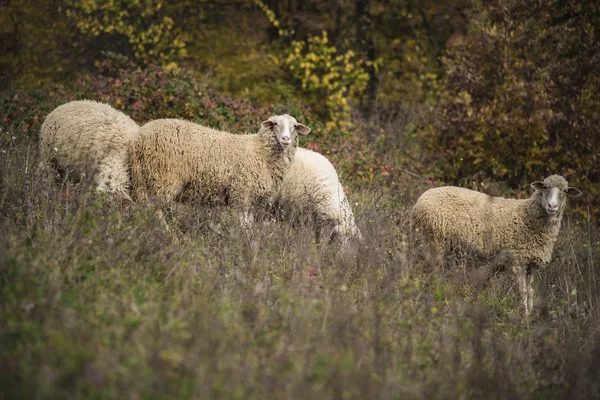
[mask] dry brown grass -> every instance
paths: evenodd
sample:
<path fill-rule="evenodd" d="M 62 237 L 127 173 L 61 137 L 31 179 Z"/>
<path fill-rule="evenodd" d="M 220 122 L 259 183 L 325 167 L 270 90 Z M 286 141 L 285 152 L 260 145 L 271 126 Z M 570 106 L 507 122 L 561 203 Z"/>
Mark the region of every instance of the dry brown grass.
<path fill-rule="evenodd" d="M 535 286 L 539 301 L 536 312 L 528 321 L 521 318 L 516 290 L 509 274 L 499 274 L 481 283 L 459 258 L 452 268 L 411 263 L 406 253 L 408 221 L 407 210 L 423 188 L 415 187 L 393 194 L 375 186 L 353 194 L 358 223 L 368 243 L 351 254 L 338 255 L 336 245 L 315 244 L 310 227 L 293 228 L 283 223 L 263 223 L 250 241 L 244 237 L 234 216 L 227 210 L 186 209 L 173 216 L 186 239 L 176 240 L 163 229 L 150 207 L 117 204 L 79 188 L 43 182 L 30 174 L 35 155 L 26 144 L 3 142 L 0 158 L 0 387 L 1 398 L 257 398 L 429 398 L 592 398 L 600 396 L 599 231 L 593 223 L 567 219 L 550 267 L 538 274 Z M 207 227 L 211 221 L 220 225 L 221 234 Z"/>

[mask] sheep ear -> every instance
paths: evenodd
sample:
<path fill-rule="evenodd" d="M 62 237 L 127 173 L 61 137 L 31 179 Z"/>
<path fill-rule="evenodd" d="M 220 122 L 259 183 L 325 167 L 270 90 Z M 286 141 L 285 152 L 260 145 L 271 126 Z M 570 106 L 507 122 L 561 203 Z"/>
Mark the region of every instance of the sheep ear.
<path fill-rule="evenodd" d="M 544 188 L 543 182 L 539 181 L 538 181 L 531 183 L 531 187 L 536 190 L 543 190 Z"/>
<path fill-rule="evenodd" d="M 582 195 L 582 192 L 576 188 L 574 187 L 568 187 L 567 190 L 567 194 L 572 197 L 578 197 Z"/>
<path fill-rule="evenodd" d="M 299 123 L 295 125 L 296 130 L 299 134 L 306 135 L 310 133 L 312 129 L 302 124 Z"/>
<path fill-rule="evenodd" d="M 272 128 L 274 126 L 274 122 L 270 120 L 266 120 L 261 123 L 261 126 L 264 128 Z"/>

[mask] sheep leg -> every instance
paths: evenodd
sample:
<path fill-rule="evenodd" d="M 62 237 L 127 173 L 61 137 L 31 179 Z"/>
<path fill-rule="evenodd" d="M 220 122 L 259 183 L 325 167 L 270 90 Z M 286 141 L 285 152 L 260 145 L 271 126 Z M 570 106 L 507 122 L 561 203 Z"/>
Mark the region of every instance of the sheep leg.
<path fill-rule="evenodd" d="M 519 286 L 519 291 L 524 311 L 526 316 L 529 314 L 529 305 L 528 296 L 529 298 L 527 271 L 523 268 L 519 268 L 517 274 L 517 278 Z"/>
<path fill-rule="evenodd" d="M 166 220 L 162 207 L 160 207 L 156 210 L 156 214 L 159 220 L 160 224 L 164 227 L 167 232 L 171 232 L 171 230 Z"/>
<path fill-rule="evenodd" d="M 511 252 L 506 252 L 504 261 L 510 265 L 512 270 L 516 277 L 518 282 L 521 299 L 525 316 L 529 315 L 533 308 L 533 290 L 532 286 L 533 278 L 533 272 L 538 265 L 537 260 L 528 260 L 524 262 L 518 255 Z"/>
<path fill-rule="evenodd" d="M 341 237 L 341 238 L 343 243 L 345 239 L 341 236 L 340 229 L 339 225 L 334 225 L 328 222 L 322 222 L 318 220 L 312 222 L 316 225 L 315 231 L 315 235 L 316 243 L 332 243 L 336 240 Z"/>
<path fill-rule="evenodd" d="M 451 251 L 446 248 L 442 243 L 436 240 L 432 240 L 428 242 L 428 246 L 427 250 L 429 251 L 428 257 L 436 268 L 441 268 L 442 273 L 446 267 L 446 264 L 450 261 L 452 261 L 451 255 L 452 255 Z"/>
<path fill-rule="evenodd" d="M 481 285 L 491 277 L 494 273 L 502 268 L 506 261 L 506 252 L 501 252 L 492 258 L 487 260 L 484 260 L 483 265 L 479 266 L 472 274 L 475 283 Z"/>
<path fill-rule="evenodd" d="M 527 293 L 527 303 L 529 311 L 530 313 L 533 309 L 533 301 L 534 293 L 532 285 L 533 279 L 533 275 L 532 273 L 528 271 L 526 275 Z"/>
<path fill-rule="evenodd" d="M 517 277 L 520 291 L 521 299 L 526 316 L 532 312 L 533 308 L 534 291 L 532 286 L 533 280 L 533 275 L 532 270 L 529 265 L 525 268 L 521 268 L 521 270 L 517 273 Z"/>
<path fill-rule="evenodd" d="M 409 243 L 410 243 L 408 251 L 409 257 L 412 263 L 417 264 L 423 262 L 433 267 L 443 267 L 446 260 L 446 249 L 439 241 L 431 237 L 431 233 L 428 235 L 421 229 L 415 227 L 412 223 L 409 232 Z"/>
<path fill-rule="evenodd" d="M 240 212 L 240 218 L 241 228 L 248 238 L 252 237 L 251 236 L 252 229 L 254 226 L 255 221 L 254 220 L 254 216 L 251 210 L 247 209 L 244 209 L 244 210 Z"/>
<path fill-rule="evenodd" d="M 52 157 L 47 154 L 42 150 L 41 152 L 40 159 L 36 168 L 35 172 L 37 177 L 44 181 L 50 181 L 48 182 L 58 181 L 58 174 L 54 165 Z"/>
<path fill-rule="evenodd" d="M 172 232 L 167 222 L 164 211 L 165 207 L 172 205 L 175 199 L 183 190 L 185 185 L 179 182 L 175 184 L 170 184 L 154 183 L 154 190 L 158 203 L 156 209 L 156 214 L 162 226 L 169 232 Z M 148 191 L 139 186 L 133 191 L 135 192 L 137 201 L 149 201 Z"/>
<path fill-rule="evenodd" d="M 538 259 L 534 259 L 527 264 L 526 273 L 527 297 L 528 304 L 528 308 L 530 312 L 533 310 L 533 306 L 534 292 L 532 285 L 533 281 L 533 273 L 543 262 Z"/>
<path fill-rule="evenodd" d="M 510 252 L 502 250 L 492 257 L 485 260 L 483 265 L 475 271 L 474 275 L 479 282 L 483 282 L 499 271 L 504 270 L 514 264 L 514 258 Z"/>

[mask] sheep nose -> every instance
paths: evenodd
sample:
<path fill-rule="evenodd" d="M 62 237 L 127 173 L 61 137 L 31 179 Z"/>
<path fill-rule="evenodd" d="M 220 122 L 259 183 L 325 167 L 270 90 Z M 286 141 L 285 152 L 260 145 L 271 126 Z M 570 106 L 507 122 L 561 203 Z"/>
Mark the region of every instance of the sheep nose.
<path fill-rule="evenodd" d="M 558 208 L 558 204 L 553 202 L 547 204 L 547 208 L 551 209 L 552 210 L 556 210 Z"/>
<path fill-rule="evenodd" d="M 288 142 L 291 139 L 289 135 L 283 135 L 282 137 L 282 141 Z"/>

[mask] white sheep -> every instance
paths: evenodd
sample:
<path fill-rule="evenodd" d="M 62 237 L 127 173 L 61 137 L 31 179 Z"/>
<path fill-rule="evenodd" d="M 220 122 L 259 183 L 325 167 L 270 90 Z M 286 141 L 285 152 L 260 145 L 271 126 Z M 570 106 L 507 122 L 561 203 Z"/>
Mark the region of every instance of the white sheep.
<path fill-rule="evenodd" d="M 203 204 L 229 204 L 242 213 L 242 222 L 247 228 L 253 219 L 252 209 L 259 204 L 266 205 L 278 190 L 285 175 L 290 169 L 298 142 L 297 133 L 305 135 L 312 130 L 286 114 L 272 117 L 262 123 L 257 135 L 237 135 L 217 131 L 186 121 L 174 119 L 164 119 L 151 121 L 140 128 L 138 138 L 130 143 L 131 179 L 134 197 L 142 201 L 155 196 L 162 204 L 168 204 L 176 200 L 187 202 L 197 201 Z"/>
<path fill-rule="evenodd" d="M 88 100 L 69 102 L 56 108 L 45 118 L 40 131 L 40 162 L 38 168 L 40 173 L 48 173 L 54 169 L 66 173 L 69 177 L 80 180 L 85 176 L 91 176 L 97 190 L 113 193 L 129 200 L 129 180 L 127 144 L 137 136 L 139 126 L 126 115 L 107 104 Z"/>
<path fill-rule="evenodd" d="M 362 236 L 355 223 L 354 215 L 339 179 L 337 172 L 327 158 L 316 152 L 303 148 L 297 147 L 290 171 L 286 173 L 280 188 L 273 200 L 277 212 L 282 213 L 294 218 L 302 216 L 311 216 L 316 229 L 317 240 L 339 238 L 343 246 L 347 246 L 352 238 L 356 238 L 362 241 Z M 229 133 L 198 125 L 190 128 L 199 134 Z"/>
<path fill-rule="evenodd" d="M 471 190 L 452 186 L 429 189 L 421 195 L 412 209 L 411 222 L 413 233 L 437 246 L 442 253 L 463 249 L 473 250 L 480 257 L 496 257 L 496 261 L 502 263 L 516 275 L 526 315 L 533 307 L 532 271 L 549 263 L 559 231 L 567 196 L 579 197 L 582 193 L 574 187 L 569 187 L 567 181 L 560 175 L 551 175 L 543 181 L 534 182 L 530 185 L 535 191 L 529 199 L 507 199 L 491 196 Z"/>
<path fill-rule="evenodd" d="M 317 239 L 327 238 L 332 239 L 336 237 L 340 239 L 343 246 L 347 246 L 350 239 L 355 238 L 362 240 L 362 236 L 355 223 L 354 215 L 335 169 L 326 157 L 316 152 L 302 148 L 298 148 L 295 155 L 295 160 L 290 171 L 284 178 L 279 192 L 275 199 L 276 208 L 284 214 L 294 217 L 304 216 L 312 218 L 316 228 Z"/>

